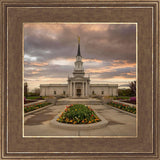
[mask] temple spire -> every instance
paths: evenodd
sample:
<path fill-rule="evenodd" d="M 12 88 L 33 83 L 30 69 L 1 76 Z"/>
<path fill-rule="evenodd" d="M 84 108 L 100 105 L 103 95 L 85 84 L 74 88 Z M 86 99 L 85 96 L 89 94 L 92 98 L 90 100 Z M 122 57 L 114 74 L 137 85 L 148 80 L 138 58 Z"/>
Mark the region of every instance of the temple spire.
<path fill-rule="evenodd" d="M 78 35 L 78 49 L 77 56 L 81 56 L 80 49 L 80 37 Z"/>
<path fill-rule="evenodd" d="M 80 36 L 78 36 L 78 44 L 80 44 Z"/>

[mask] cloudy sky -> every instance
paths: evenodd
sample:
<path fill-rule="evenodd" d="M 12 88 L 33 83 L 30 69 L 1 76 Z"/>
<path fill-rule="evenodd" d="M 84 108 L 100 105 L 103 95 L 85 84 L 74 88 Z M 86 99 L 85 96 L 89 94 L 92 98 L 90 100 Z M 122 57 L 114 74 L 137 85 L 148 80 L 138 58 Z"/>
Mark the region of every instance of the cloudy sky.
<path fill-rule="evenodd" d="M 28 83 L 29 90 L 31 90 L 37 87 L 41 84 L 63 83 L 67 83 L 68 73 L 71 77 L 74 67 L 74 64 L 78 46 L 77 36 L 80 36 L 81 56 L 82 54 L 86 76 L 90 75 L 91 83 L 118 83 L 120 87 L 126 87 L 128 83 L 136 79 L 136 24 L 80 24 L 40 23 L 25 23 L 24 26 L 24 81 Z"/>

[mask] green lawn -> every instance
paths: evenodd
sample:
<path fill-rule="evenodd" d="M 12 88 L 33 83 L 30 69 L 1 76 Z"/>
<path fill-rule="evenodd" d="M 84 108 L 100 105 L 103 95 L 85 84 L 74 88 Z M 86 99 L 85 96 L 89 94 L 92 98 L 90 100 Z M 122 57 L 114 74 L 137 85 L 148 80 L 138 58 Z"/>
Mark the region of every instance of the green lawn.
<path fill-rule="evenodd" d="M 30 96 L 25 99 L 38 99 L 42 97 L 39 96 Z"/>
<path fill-rule="evenodd" d="M 123 99 L 130 99 L 130 96 L 117 96 L 119 97 L 114 96 L 113 98 L 114 100 Z"/>

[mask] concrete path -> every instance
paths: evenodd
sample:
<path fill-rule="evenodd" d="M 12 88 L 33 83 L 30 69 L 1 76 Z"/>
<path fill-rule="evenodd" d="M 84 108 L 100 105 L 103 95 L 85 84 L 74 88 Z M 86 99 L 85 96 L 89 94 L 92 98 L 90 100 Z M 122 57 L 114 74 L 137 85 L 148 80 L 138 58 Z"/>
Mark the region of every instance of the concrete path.
<path fill-rule="evenodd" d="M 49 107 L 44 110 L 28 115 L 24 117 L 24 136 L 136 136 L 136 117 L 130 115 L 126 113 L 116 110 L 112 107 L 108 105 L 92 105 L 90 106 L 94 109 L 107 120 L 109 121 L 109 123 L 106 127 L 98 129 L 86 130 L 75 130 L 63 129 L 57 128 L 52 125 L 51 126 L 51 121 L 56 115 L 61 113 L 64 109 L 66 105 L 59 105 L 57 106 L 53 106 Z"/>
<path fill-rule="evenodd" d="M 85 101 L 98 101 L 96 102 L 101 101 L 99 99 L 95 98 L 90 98 L 84 99 L 86 98 L 82 99 L 78 99 L 74 98 L 76 99 L 72 98 L 60 98 L 62 99 L 58 99 L 58 101 L 73 101 L 71 102 L 78 101 L 82 101 L 80 102 Z"/>
<path fill-rule="evenodd" d="M 77 98 L 60 98 L 62 99 L 58 99 L 56 103 L 56 105 L 60 105 L 71 104 L 79 104 L 94 105 L 101 105 L 102 103 L 103 102 L 99 99 L 95 98 L 83 98 L 85 99 Z"/>

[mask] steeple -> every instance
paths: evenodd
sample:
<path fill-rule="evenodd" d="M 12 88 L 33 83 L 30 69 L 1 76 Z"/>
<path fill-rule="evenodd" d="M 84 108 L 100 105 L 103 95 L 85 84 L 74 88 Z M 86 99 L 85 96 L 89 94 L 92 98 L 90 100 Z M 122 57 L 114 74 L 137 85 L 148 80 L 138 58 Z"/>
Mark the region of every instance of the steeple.
<path fill-rule="evenodd" d="M 80 37 L 78 35 L 78 49 L 77 56 L 81 56 L 80 49 Z"/>
<path fill-rule="evenodd" d="M 82 59 L 82 57 L 80 53 L 80 38 L 78 35 L 78 52 L 77 53 L 75 65 L 73 73 L 74 77 L 76 76 L 80 77 L 78 76 L 83 77 L 84 77 L 84 73 L 85 75 L 84 71 Z"/>

